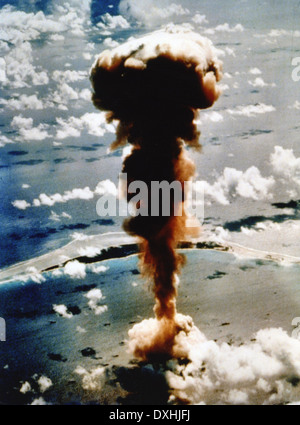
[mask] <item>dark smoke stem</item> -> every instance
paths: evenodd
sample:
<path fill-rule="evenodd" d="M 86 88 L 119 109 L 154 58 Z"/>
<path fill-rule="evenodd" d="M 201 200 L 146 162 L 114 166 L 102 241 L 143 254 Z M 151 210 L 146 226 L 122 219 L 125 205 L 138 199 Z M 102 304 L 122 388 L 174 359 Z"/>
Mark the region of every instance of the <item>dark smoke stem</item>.
<path fill-rule="evenodd" d="M 128 185 L 134 181 L 143 181 L 147 186 L 150 195 L 152 181 L 171 183 L 178 180 L 182 188 L 182 197 L 176 204 L 174 197 L 170 197 L 170 216 L 163 216 L 161 209 L 158 216 L 145 216 L 139 215 L 126 220 L 123 226 L 128 233 L 139 237 L 141 246 L 140 265 L 143 274 L 153 280 L 153 286 L 156 302 L 154 309 L 156 317 L 161 323 L 161 334 L 155 337 L 147 350 L 155 352 L 155 344 L 162 351 L 170 352 L 178 327 L 176 323 L 176 303 L 178 274 L 185 258 L 176 251 L 177 243 L 189 235 L 190 230 L 186 225 L 187 216 L 184 207 L 184 183 L 191 180 L 195 172 L 195 166 L 188 157 L 184 145 L 199 149 L 199 132 L 195 123 L 199 109 L 210 107 L 219 96 L 220 91 L 216 83 L 221 77 L 221 62 L 216 58 L 214 50 L 209 40 L 189 31 L 183 30 L 156 32 L 139 40 L 135 40 L 113 50 L 103 52 L 96 61 L 91 71 L 91 80 L 94 91 L 92 99 L 97 108 L 108 111 L 107 116 L 108 121 L 118 120 L 116 139 L 111 148 L 115 149 L 127 143 L 131 144 L 133 148 L 130 154 L 125 158 L 122 171 L 128 175 Z M 131 201 L 133 194 L 127 192 L 127 200 Z M 151 195 L 147 201 L 151 211 Z M 178 208 L 182 208 L 182 215 L 177 215 Z"/>

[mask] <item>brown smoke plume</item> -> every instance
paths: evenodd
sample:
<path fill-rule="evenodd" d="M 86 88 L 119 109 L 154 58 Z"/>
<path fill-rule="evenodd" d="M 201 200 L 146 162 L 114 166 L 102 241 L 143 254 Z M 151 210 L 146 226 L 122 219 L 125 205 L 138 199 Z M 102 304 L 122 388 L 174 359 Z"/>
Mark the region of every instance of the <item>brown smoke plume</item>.
<path fill-rule="evenodd" d="M 210 41 L 191 31 L 173 28 L 168 30 L 158 31 L 140 39 L 135 39 L 110 51 L 104 51 L 97 59 L 91 70 L 91 80 L 94 91 L 92 100 L 97 108 L 108 111 L 107 116 L 108 121 L 118 120 L 117 138 L 110 148 L 114 149 L 129 142 L 133 147 L 130 155 L 125 158 L 122 171 L 128 175 L 128 184 L 137 180 L 145 182 L 149 190 L 148 206 L 151 211 L 150 189 L 152 181 L 167 182 L 179 181 L 183 190 L 184 182 L 191 180 L 196 168 L 184 149 L 184 143 L 195 148 L 200 149 L 198 132 L 194 121 L 197 116 L 198 110 L 210 107 L 219 97 L 220 91 L 216 83 L 220 80 L 222 63 L 218 60 Z M 176 313 L 177 277 L 185 258 L 176 252 L 178 242 L 188 236 L 190 230 L 186 225 L 187 216 L 184 210 L 185 193 L 182 189 L 182 198 L 179 206 L 170 199 L 171 216 L 163 216 L 161 209 L 158 216 L 146 216 L 138 215 L 125 221 L 124 227 L 127 232 L 140 238 L 141 244 L 141 269 L 143 274 L 153 279 L 156 303 L 154 309 L 156 318 L 150 334 L 140 331 L 141 338 L 133 337 L 136 341 L 132 349 L 137 357 L 144 359 L 159 355 L 174 355 L 173 348 L 176 335 L 186 326 Z M 181 207 L 182 215 L 176 215 L 177 209 Z M 129 202 L 133 195 L 127 192 L 127 199 Z"/>

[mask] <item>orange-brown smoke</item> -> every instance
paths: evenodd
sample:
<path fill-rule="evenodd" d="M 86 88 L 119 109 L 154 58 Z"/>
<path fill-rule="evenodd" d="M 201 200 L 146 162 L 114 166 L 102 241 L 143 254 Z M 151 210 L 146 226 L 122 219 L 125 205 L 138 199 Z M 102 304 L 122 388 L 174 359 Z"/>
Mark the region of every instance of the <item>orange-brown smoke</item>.
<path fill-rule="evenodd" d="M 92 100 L 97 108 L 108 111 L 107 117 L 109 121 L 118 119 L 117 138 L 112 147 L 113 149 L 123 145 L 128 141 L 133 147 L 131 154 L 126 157 L 123 164 L 123 173 L 127 173 L 128 183 L 139 180 L 146 183 L 150 193 L 151 181 L 168 182 L 179 181 L 183 188 L 184 182 L 191 180 L 195 172 L 195 165 L 188 157 L 184 147 L 184 143 L 195 148 L 200 148 L 199 137 L 195 121 L 199 109 L 210 107 L 218 97 L 220 92 L 216 83 L 221 77 L 221 63 L 216 57 L 212 46 L 209 40 L 189 31 L 173 31 L 157 32 L 126 44 L 111 51 L 104 51 L 97 59 L 91 71 L 91 80 L 94 92 Z M 176 321 L 177 276 L 184 261 L 184 257 L 176 252 L 177 243 L 188 235 L 190 230 L 186 225 L 187 218 L 184 207 L 185 194 L 183 190 L 180 205 L 174 205 L 174 199 L 170 198 L 171 216 L 163 216 L 160 209 L 159 216 L 138 216 L 125 220 L 124 227 L 127 232 L 140 238 L 141 244 L 141 271 L 153 280 L 156 303 L 154 309 L 156 317 L 160 324 L 152 341 L 143 348 L 136 345 L 135 354 L 141 358 L 146 358 L 156 353 L 170 354 L 174 339 L 179 330 Z M 175 215 L 178 207 L 182 207 L 182 215 Z M 150 212 L 151 199 L 149 194 L 148 204 Z M 129 202 L 133 195 L 128 193 L 127 198 Z"/>

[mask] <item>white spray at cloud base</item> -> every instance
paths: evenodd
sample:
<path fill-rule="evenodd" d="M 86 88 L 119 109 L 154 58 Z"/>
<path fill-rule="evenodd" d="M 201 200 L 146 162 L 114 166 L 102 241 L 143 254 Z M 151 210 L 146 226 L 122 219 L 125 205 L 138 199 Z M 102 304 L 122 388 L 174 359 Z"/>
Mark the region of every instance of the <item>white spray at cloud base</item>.
<path fill-rule="evenodd" d="M 261 329 L 255 334 L 249 343 L 243 343 L 237 346 L 226 343 L 219 344 L 212 340 L 208 340 L 202 332 L 194 325 L 191 317 L 177 314 L 176 321 L 182 328 L 175 338 L 172 347 L 173 358 L 162 364 L 160 372 L 164 375 L 169 386 L 169 402 L 173 404 L 181 403 L 192 404 L 272 404 L 293 403 L 300 399 L 300 391 L 298 385 L 300 378 L 300 340 L 290 336 L 280 328 Z M 129 349 L 142 339 L 146 346 L 154 335 L 159 335 L 159 330 L 161 326 L 156 319 L 148 319 L 134 326 L 129 332 Z"/>
<path fill-rule="evenodd" d="M 229 343 L 218 343 L 209 339 L 195 326 L 191 317 L 177 314 L 176 321 L 181 327 L 174 340 L 172 347 L 174 357 L 165 361 L 151 362 L 144 362 L 139 365 L 144 369 L 158 375 L 165 380 L 168 386 L 168 404 L 187 404 L 200 405 L 231 404 L 235 405 L 274 404 L 298 404 L 300 397 L 300 389 L 298 385 L 300 380 L 300 340 L 295 337 L 290 337 L 282 328 L 272 328 L 262 329 L 255 333 L 250 342 L 241 343 L 237 346 Z M 97 367 L 88 371 L 79 365 L 74 372 L 82 376 L 82 388 L 88 391 L 106 391 L 111 378 L 111 371 L 105 371 L 105 367 Z M 129 332 L 130 337 L 129 348 L 136 347 L 136 343 L 141 344 L 142 337 L 145 347 L 154 334 L 159 335 L 159 331 L 163 325 L 156 318 L 152 318 L 135 325 Z M 145 376 L 143 385 L 147 386 L 147 374 Z M 161 343 L 165 343 L 162 338 Z"/>

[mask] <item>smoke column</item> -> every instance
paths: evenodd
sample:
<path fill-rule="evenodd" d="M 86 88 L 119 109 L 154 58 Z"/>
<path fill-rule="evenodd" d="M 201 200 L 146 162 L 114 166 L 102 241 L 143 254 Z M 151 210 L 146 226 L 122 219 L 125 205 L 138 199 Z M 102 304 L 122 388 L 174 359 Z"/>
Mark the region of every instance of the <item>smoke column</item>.
<path fill-rule="evenodd" d="M 135 39 L 112 50 L 102 52 L 92 67 L 90 76 L 94 92 L 92 99 L 95 106 L 101 110 L 107 111 L 107 121 L 118 120 L 116 140 L 110 148 L 115 149 L 129 142 L 132 146 L 131 152 L 124 160 L 122 173 L 127 173 L 128 183 L 139 180 L 147 184 L 149 196 L 148 203 L 150 212 L 151 201 L 150 190 L 152 181 L 180 182 L 182 188 L 185 182 L 191 180 L 196 169 L 184 148 L 184 143 L 199 150 L 199 133 L 194 122 L 199 110 L 210 107 L 219 97 L 220 91 L 216 83 L 220 80 L 222 64 L 217 58 L 210 40 L 190 31 L 172 27 L 162 31 L 158 31 L 139 39 Z M 149 216 L 138 215 L 125 221 L 124 228 L 128 233 L 140 237 L 140 265 L 142 273 L 153 281 L 153 289 L 155 297 L 155 319 L 146 320 L 136 325 L 129 331 L 130 341 L 130 350 L 142 360 L 183 355 L 182 349 L 176 348 L 176 337 L 182 331 L 188 333 L 192 326 L 192 319 L 176 313 L 176 298 L 179 272 L 185 258 L 176 252 L 178 242 L 188 236 L 192 230 L 186 224 L 187 216 L 184 210 L 185 193 L 182 189 L 182 199 L 176 204 L 171 196 L 170 200 L 171 214 L 165 217 L 160 209 L 158 216 Z M 133 194 L 127 192 L 127 201 L 131 200 Z M 183 214 L 175 215 L 180 207 Z"/>

